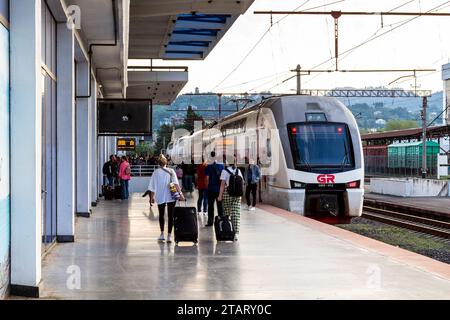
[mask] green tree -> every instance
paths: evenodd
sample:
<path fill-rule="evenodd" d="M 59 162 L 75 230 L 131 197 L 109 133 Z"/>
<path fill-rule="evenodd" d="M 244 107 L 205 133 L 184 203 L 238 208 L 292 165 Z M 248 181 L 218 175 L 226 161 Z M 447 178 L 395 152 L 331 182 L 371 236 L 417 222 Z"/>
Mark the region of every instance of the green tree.
<path fill-rule="evenodd" d="M 416 121 L 412 120 L 390 120 L 386 125 L 385 127 L 386 131 L 399 130 L 401 130 L 413 128 L 418 128 L 418 125 Z"/>
<path fill-rule="evenodd" d="M 160 154 L 162 150 L 167 148 L 167 146 L 171 141 L 172 134 L 173 130 L 172 126 L 166 125 L 162 125 L 158 131 L 157 141 L 156 142 L 154 152 L 155 150 L 155 154 Z"/>
<path fill-rule="evenodd" d="M 136 155 L 146 157 L 155 155 L 154 154 L 154 148 L 147 142 L 143 142 L 145 143 L 139 143 L 136 147 L 135 153 Z"/>
<path fill-rule="evenodd" d="M 186 116 L 183 127 L 190 132 L 194 131 L 194 125 L 195 121 L 201 121 L 203 124 L 204 122 L 203 117 L 195 112 L 194 111 L 192 108 L 192 106 L 189 106 L 187 110 Z"/>

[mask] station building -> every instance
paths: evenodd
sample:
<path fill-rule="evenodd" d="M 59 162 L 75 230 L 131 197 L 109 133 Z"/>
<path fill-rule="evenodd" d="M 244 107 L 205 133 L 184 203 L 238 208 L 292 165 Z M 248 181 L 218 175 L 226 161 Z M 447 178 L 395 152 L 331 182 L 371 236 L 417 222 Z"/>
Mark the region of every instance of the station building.
<path fill-rule="evenodd" d="M 115 137 L 97 136 L 97 99 L 147 99 L 156 104 L 170 104 L 188 81 L 188 70 L 151 67 L 139 70 L 128 64 L 129 59 L 154 59 L 201 60 L 207 56 L 240 15 L 247 11 L 253 0 L 75 0 L 0 0 L 0 298 L 11 295 L 38 297 L 42 278 L 41 268 L 43 256 L 56 244 L 78 241 L 75 231 L 75 216 L 89 217 L 93 206 L 97 204 L 102 181 L 101 166 L 110 154 L 115 153 Z"/>

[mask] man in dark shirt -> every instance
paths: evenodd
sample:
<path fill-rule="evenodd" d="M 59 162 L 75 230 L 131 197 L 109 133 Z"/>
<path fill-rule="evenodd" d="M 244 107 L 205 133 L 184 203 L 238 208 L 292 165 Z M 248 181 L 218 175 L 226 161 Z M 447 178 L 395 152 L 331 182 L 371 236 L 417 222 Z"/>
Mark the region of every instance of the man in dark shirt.
<path fill-rule="evenodd" d="M 110 161 L 106 162 L 103 167 L 103 173 L 106 177 L 108 181 L 108 185 L 112 187 L 114 186 L 114 180 L 116 177 L 118 173 L 118 168 L 116 160 L 116 157 L 113 155 L 110 156 Z"/>
<path fill-rule="evenodd" d="M 214 160 L 213 163 L 208 165 L 205 170 L 205 175 L 207 176 L 208 192 L 208 223 L 205 225 L 208 227 L 213 225 L 215 213 L 214 215 L 214 202 L 216 202 L 218 214 L 219 216 L 223 216 L 223 209 L 222 202 L 217 200 L 220 190 L 220 183 L 221 185 L 220 176 L 223 169 L 224 171 L 224 165 Z M 211 154 L 211 158 L 215 158 L 217 154 L 213 151 Z"/>
<path fill-rule="evenodd" d="M 186 192 L 188 192 L 192 193 L 193 191 L 193 185 L 195 173 L 195 167 L 194 162 L 195 161 L 191 160 L 191 164 L 188 164 L 184 165 L 183 170 L 183 176 L 185 183 L 185 188 Z"/>

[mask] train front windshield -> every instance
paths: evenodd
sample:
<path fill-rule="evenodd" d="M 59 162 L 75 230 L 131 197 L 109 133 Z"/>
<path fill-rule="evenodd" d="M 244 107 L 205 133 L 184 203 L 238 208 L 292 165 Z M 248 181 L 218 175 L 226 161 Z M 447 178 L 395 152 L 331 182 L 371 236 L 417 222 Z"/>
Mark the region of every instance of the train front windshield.
<path fill-rule="evenodd" d="M 348 127 L 346 124 L 322 122 L 320 123 L 300 123 L 288 125 L 289 133 L 295 166 L 297 170 L 307 171 L 321 173 L 336 172 L 340 172 L 354 169 L 354 155 Z"/>

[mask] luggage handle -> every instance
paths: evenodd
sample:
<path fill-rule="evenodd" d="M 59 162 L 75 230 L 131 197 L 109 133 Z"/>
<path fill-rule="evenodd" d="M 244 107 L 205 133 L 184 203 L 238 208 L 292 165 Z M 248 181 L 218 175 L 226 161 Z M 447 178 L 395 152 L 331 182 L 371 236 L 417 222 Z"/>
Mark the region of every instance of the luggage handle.
<path fill-rule="evenodd" d="M 181 207 L 181 203 L 182 201 L 181 200 L 177 200 L 177 201 L 179 205 L 179 207 Z M 187 206 L 187 199 L 184 200 L 185 206 L 186 208 Z"/>

